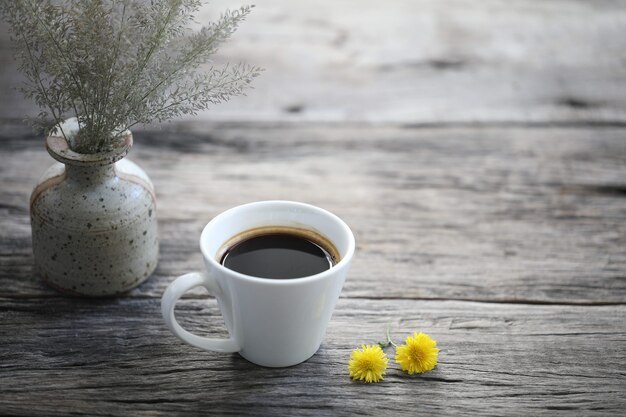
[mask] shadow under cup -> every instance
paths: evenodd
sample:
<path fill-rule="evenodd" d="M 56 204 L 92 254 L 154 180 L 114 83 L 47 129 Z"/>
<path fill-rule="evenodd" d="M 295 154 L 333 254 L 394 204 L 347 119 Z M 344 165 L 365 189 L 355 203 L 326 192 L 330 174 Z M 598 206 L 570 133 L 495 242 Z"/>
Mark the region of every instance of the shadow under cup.
<path fill-rule="evenodd" d="M 342 288 L 355 248 L 355 240 L 350 228 L 339 218 L 326 210 L 303 203 L 284 201 L 268 201 L 247 204 L 225 211 L 208 223 L 201 235 L 200 244 L 209 276 L 215 285 L 205 285 L 216 296 L 227 328 L 238 349 L 233 349 L 250 361 L 263 366 L 278 367 L 295 365 L 309 358 L 318 350 Z M 220 251 L 225 243 L 235 236 L 249 230 L 268 226 L 291 227 L 313 231 L 329 240 L 338 252 L 339 258 L 337 263 L 325 271 L 306 277 L 281 280 L 253 277 L 233 271 L 220 264 Z"/>

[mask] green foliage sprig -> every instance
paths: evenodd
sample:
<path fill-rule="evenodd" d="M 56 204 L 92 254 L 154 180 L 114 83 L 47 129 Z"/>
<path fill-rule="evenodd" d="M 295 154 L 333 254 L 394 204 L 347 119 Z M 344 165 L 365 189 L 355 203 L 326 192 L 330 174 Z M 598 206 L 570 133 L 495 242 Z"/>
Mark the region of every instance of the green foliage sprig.
<path fill-rule="evenodd" d="M 108 150 L 123 131 L 139 123 L 161 122 L 184 115 L 193 114 L 240 94 L 260 72 L 260 68 L 242 63 L 201 70 L 222 43 L 227 40 L 251 11 L 252 6 L 224 12 L 219 19 L 192 33 L 188 28 L 203 1 L 188 0 L 17 0 L 0 2 L 0 10 L 10 27 L 16 57 L 26 81 L 21 91 L 41 107 L 41 113 L 33 121 L 36 126 L 49 126 L 51 121 L 58 125 L 66 117 L 77 116 L 80 127 L 79 134 L 67 140 L 76 152 L 93 153 Z"/>

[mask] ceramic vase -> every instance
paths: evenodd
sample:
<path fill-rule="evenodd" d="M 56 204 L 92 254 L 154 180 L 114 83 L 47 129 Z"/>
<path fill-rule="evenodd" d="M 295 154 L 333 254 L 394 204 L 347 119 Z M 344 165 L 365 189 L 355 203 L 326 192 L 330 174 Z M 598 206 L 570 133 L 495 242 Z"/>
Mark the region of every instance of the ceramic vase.
<path fill-rule="evenodd" d="M 93 154 L 74 153 L 65 137 L 71 140 L 79 129 L 75 119 L 70 119 L 59 126 L 46 138 L 46 146 L 50 155 L 59 162 L 51 166 L 42 176 L 31 195 L 30 206 L 34 260 L 36 271 L 48 285 L 62 292 L 80 296 L 111 296 L 126 292 L 146 280 L 156 268 L 158 255 L 158 243 L 155 194 L 153 185 L 144 171 L 128 159 L 123 159 L 132 146 L 133 138 L 129 130 L 123 133 L 120 141 L 111 151 Z M 62 128 L 65 135 L 60 134 Z"/>

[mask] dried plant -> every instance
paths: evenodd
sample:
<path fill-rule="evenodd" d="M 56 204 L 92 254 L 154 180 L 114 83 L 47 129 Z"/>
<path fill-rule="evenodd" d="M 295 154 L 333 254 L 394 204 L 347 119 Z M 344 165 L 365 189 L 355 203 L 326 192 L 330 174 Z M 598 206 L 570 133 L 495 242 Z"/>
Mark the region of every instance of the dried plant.
<path fill-rule="evenodd" d="M 16 57 L 27 80 L 22 89 L 25 96 L 34 100 L 42 110 L 34 122 L 42 126 L 59 123 L 67 117 L 77 116 L 81 128 L 78 135 L 67 140 L 76 152 L 93 153 L 108 150 L 123 131 L 139 123 L 159 122 L 200 111 L 240 94 L 260 72 L 259 68 L 244 64 L 201 69 L 224 41 L 228 39 L 250 12 L 252 5 L 223 13 L 219 19 L 192 33 L 188 28 L 203 2 L 193 0 L 26 0 L 0 1 L 0 9 L 10 28 Z"/>

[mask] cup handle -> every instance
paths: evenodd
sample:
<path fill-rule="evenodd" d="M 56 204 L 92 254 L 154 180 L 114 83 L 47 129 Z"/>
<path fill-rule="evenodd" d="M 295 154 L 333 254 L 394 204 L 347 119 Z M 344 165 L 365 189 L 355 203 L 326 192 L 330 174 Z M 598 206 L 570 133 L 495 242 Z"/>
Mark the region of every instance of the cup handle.
<path fill-rule="evenodd" d="M 193 272 L 181 276 L 175 279 L 168 287 L 163 295 L 161 303 L 161 309 L 163 317 L 170 331 L 185 342 L 193 346 L 206 350 L 221 352 L 238 352 L 240 348 L 236 341 L 232 337 L 227 339 L 208 338 L 195 335 L 184 329 L 178 323 L 175 318 L 174 311 L 175 304 L 184 293 L 196 287 L 204 287 L 211 292 L 215 293 L 214 289 L 219 288 L 216 281 L 209 275 L 197 272 Z"/>

